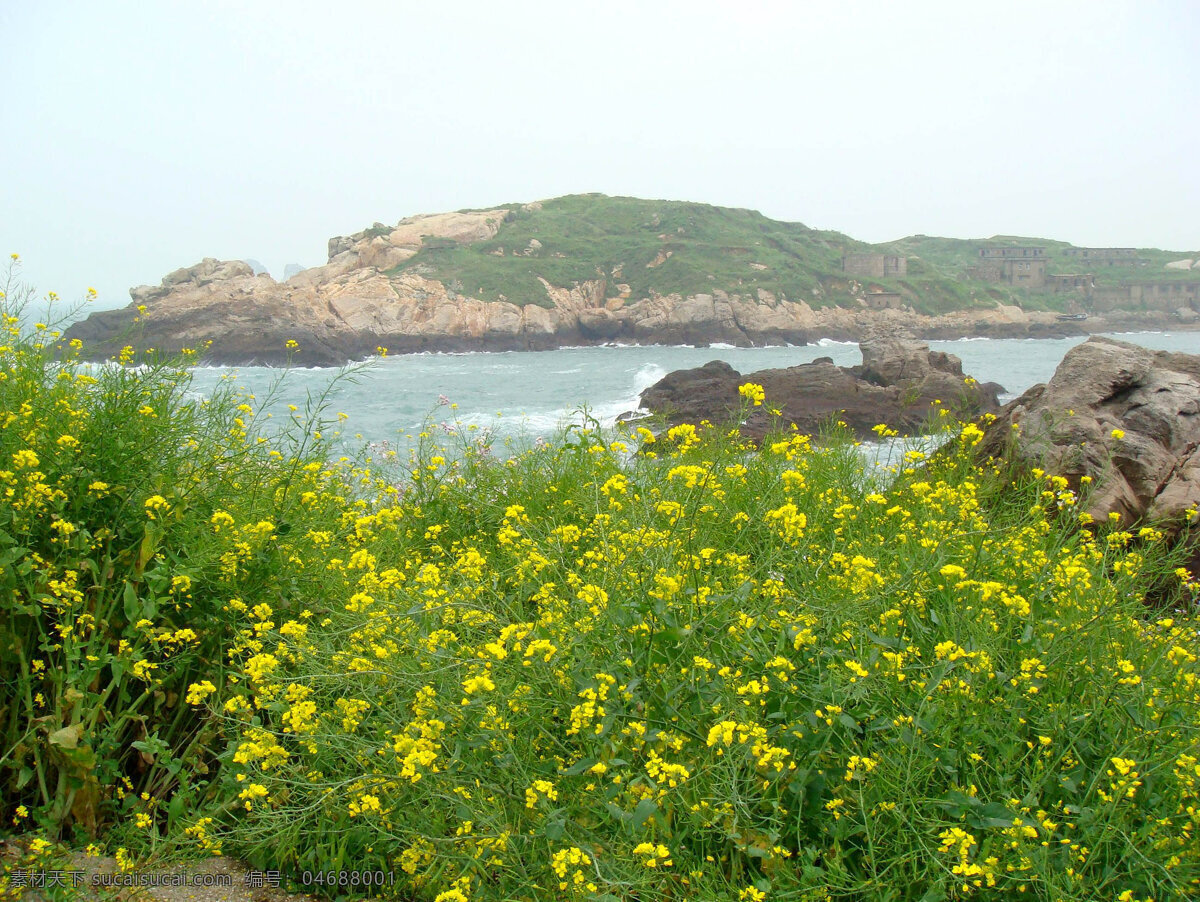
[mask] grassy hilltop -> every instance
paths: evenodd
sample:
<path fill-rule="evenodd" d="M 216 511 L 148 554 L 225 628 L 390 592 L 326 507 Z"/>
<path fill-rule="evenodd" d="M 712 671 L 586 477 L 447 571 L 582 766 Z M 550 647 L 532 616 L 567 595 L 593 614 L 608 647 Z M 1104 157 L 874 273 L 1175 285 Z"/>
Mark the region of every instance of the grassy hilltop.
<path fill-rule="evenodd" d="M 430 236 L 415 257 L 388 271 L 392 276 L 410 270 L 434 277 L 462 292 L 485 299 L 547 305 L 551 303 L 539 278 L 557 287 L 599 278 L 606 279 L 608 297 L 619 297 L 625 284 L 632 298 L 660 295 L 710 293 L 717 289 L 746 295 L 762 290 L 816 307 L 851 304 L 864 285 L 900 292 L 920 312 L 935 314 L 1000 302 L 1019 303 L 1032 309 L 1060 309 L 1066 296 L 979 281 L 970 275 L 981 245 L 1034 244 L 1047 246 L 1050 273 L 1076 272 L 1081 262 L 1054 253 L 1070 245 L 1065 242 L 1031 238 L 951 239 L 915 236 L 873 246 L 837 232 L 769 219 L 756 211 L 693 203 L 586 194 L 560 197 L 533 204 L 502 205 L 511 210 L 493 239 L 467 244 Z M 864 280 L 842 272 L 842 254 L 858 250 L 900 254 L 910 258 L 906 277 Z M 1114 268 L 1096 273 L 1098 286 L 1130 278 L 1189 278 L 1189 273 L 1163 272 L 1163 264 L 1182 255 L 1158 250 L 1138 251 L 1148 264 L 1134 269 Z"/>
<path fill-rule="evenodd" d="M 711 292 L 714 288 L 747 291 L 759 288 L 796 298 L 812 298 L 812 289 L 820 287 L 822 274 L 838 270 L 844 244 L 860 245 L 839 233 L 814 230 L 801 224 L 774 221 L 755 211 L 676 201 L 658 201 L 588 194 L 567 196 L 528 205 L 515 204 L 493 239 L 464 246 L 449 240 L 430 239 L 416 256 L 392 272 L 422 268 L 443 281 L 459 280 L 466 292 L 480 291 L 483 299 L 550 304 L 538 277 L 558 286 L 599 278 L 609 279 L 611 296 L 618 295 L 617 284 L 628 284 L 634 297 Z M 531 240 L 541 244 L 530 250 Z"/>

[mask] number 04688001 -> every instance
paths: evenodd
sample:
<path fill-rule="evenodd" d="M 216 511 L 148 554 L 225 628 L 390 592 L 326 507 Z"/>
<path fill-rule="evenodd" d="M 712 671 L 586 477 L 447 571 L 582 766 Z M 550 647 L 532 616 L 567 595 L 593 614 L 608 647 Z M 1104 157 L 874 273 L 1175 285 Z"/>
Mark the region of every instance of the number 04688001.
<path fill-rule="evenodd" d="M 392 886 L 395 881 L 394 873 L 380 870 L 372 871 L 340 870 L 323 870 L 313 871 L 305 870 L 300 873 L 300 883 L 305 886 L 337 887 L 351 887 Z"/>

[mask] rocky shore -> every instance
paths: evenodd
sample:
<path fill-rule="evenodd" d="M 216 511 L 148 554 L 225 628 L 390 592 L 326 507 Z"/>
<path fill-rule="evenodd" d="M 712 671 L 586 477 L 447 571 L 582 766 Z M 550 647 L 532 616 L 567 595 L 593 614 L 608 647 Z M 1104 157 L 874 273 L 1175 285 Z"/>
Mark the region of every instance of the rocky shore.
<path fill-rule="evenodd" d="M 1189 327 L 1188 323 L 1168 313 L 1124 312 L 1064 322 L 1050 312 L 1034 312 L 1002 303 L 930 317 L 907 309 L 868 309 L 862 299 L 837 306 L 819 306 L 757 288 L 684 295 L 651 293 L 638 298 L 612 274 L 559 287 L 541 279 L 545 305 L 481 299 L 454 281 L 447 285 L 416 265 L 399 269 L 432 240 L 466 245 L 492 239 L 508 211 L 499 209 L 415 217 L 329 241 L 329 262 L 280 282 L 240 261 L 205 260 L 167 275 L 159 285 L 133 288 L 129 307 L 95 313 L 68 329 L 67 337 L 84 340 L 86 353 L 97 360 L 116 355 L 126 344 L 170 353 L 185 348 L 202 349 L 206 361 L 222 364 L 276 364 L 289 360 L 302 365 L 337 365 L 372 355 L 382 346 L 391 353 L 529 350 L 608 343 L 705 345 L 719 342 L 742 346 L 812 343 L 822 338 L 858 341 L 879 330 L 907 333 L 926 340 L 968 337 L 1062 337 L 1096 332 Z M 289 352 L 289 339 L 300 347 Z"/>
<path fill-rule="evenodd" d="M 976 450 L 981 459 L 1005 460 L 1025 468 L 1037 467 L 1066 480 L 1066 485 L 1081 496 L 1083 511 L 1098 522 L 1115 514 L 1124 525 L 1153 524 L 1170 536 L 1182 535 L 1200 519 L 1200 355 L 1153 350 L 1097 335 L 1068 351 L 1049 382 L 1036 385 L 1000 409 L 997 399 L 1003 389 L 994 383 L 978 384 L 963 374 L 960 359 L 908 338 L 877 334 L 861 342 L 862 365 L 838 368 L 828 357 L 794 367 L 742 374 L 719 360 L 694 369 L 674 371 L 642 393 L 642 405 L 670 425 L 707 420 L 721 426 L 738 425 L 745 437 L 757 439 L 780 422 L 812 435 L 837 418 L 861 438 L 874 438 L 874 426 L 882 423 L 902 433 L 916 431 L 941 408 L 964 420 L 990 414 Z M 766 403 L 741 420 L 744 402 L 737 389 L 748 381 L 765 389 Z M 1192 570 L 1200 569 L 1200 544 L 1191 539 Z M 770 408 L 780 410 L 778 423 L 767 413 Z"/>

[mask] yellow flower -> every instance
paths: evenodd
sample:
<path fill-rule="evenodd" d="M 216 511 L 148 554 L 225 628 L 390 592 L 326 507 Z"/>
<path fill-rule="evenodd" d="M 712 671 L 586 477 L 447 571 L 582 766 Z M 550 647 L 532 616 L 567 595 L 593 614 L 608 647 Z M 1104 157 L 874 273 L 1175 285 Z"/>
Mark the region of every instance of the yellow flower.
<path fill-rule="evenodd" d="M 147 516 L 151 520 L 158 520 L 160 514 L 165 514 L 170 511 L 170 503 L 162 496 L 157 494 L 150 497 L 144 502 L 144 506 Z"/>
<path fill-rule="evenodd" d="M 216 687 L 211 681 L 205 680 L 189 685 L 186 697 L 187 703 L 194 705 L 199 705 L 210 695 L 216 691 Z"/>
<path fill-rule="evenodd" d="M 648 868 L 668 867 L 673 864 L 668 847 L 660 843 L 643 842 L 634 847 L 633 854 L 642 858 L 643 865 Z"/>
<path fill-rule="evenodd" d="M 486 691 L 492 691 L 496 688 L 494 683 L 488 675 L 485 674 L 469 678 L 463 682 L 463 690 L 466 695 L 470 695 Z"/>
<path fill-rule="evenodd" d="M 558 799 L 558 793 L 553 783 L 546 780 L 535 780 L 525 792 L 526 802 L 526 808 L 532 809 L 535 808 L 540 800 L 554 801 Z"/>
<path fill-rule="evenodd" d="M 364 794 L 356 801 L 351 803 L 348 807 L 348 812 L 352 817 L 356 817 L 360 815 L 374 813 L 380 813 L 382 810 L 381 802 L 377 796 L 368 794 Z"/>
<path fill-rule="evenodd" d="M 761 406 L 765 398 L 765 391 L 762 385 L 754 383 L 746 383 L 739 386 L 738 393 L 743 397 L 752 402 L 753 406 Z"/>
<path fill-rule="evenodd" d="M 1112 429 L 1111 436 L 1112 438 L 1119 441 L 1125 437 L 1125 432 L 1118 428 Z"/>

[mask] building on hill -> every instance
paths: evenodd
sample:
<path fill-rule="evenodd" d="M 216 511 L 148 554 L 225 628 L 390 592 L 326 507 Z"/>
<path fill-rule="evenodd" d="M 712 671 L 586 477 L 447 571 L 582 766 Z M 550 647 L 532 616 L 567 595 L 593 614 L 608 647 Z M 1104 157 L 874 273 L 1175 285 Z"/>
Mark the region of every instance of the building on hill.
<path fill-rule="evenodd" d="M 1041 258 L 1045 257 L 1045 246 L 1015 246 L 1013 247 L 979 247 L 978 252 L 980 258 L 986 260 L 997 260 L 1020 259 L 1024 260 Z"/>
<path fill-rule="evenodd" d="M 1129 282 L 1119 286 L 1095 288 L 1092 297 L 1093 310 L 1104 311 L 1119 309 L 1139 309 L 1168 312 L 1186 308 L 1200 312 L 1200 281 L 1171 281 L 1158 281 Z"/>
<path fill-rule="evenodd" d="M 1049 274 L 1045 276 L 1045 286 L 1055 293 L 1077 292 L 1089 297 L 1095 288 L 1095 279 L 1094 274 Z"/>
<path fill-rule="evenodd" d="M 1121 266 L 1130 267 L 1145 263 L 1138 257 L 1136 248 L 1105 248 L 1070 247 L 1062 249 L 1061 253 L 1065 257 L 1077 258 L 1092 266 L 1103 267 Z"/>
<path fill-rule="evenodd" d="M 880 253 L 857 252 L 843 254 L 842 269 L 846 274 L 868 278 L 880 278 L 906 276 L 907 272 L 907 257 Z"/>
<path fill-rule="evenodd" d="M 864 300 L 867 307 L 872 310 L 895 309 L 901 309 L 904 305 L 903 297 L 899 293 L 880 290 L 872 290 L 865 295 Z"/>
<path fill-rule="evenodd" d="M 972 277 L 992 283 L 1003 282 L 1019 287 L 1030 289 L 1044 288 L 1046 281 L 1046 267 L 1045 248 L 1040 246 L 1020 246 L 1016 247 L 982 247 L 978 249 L 980 263 L 968 271 Z"/>

